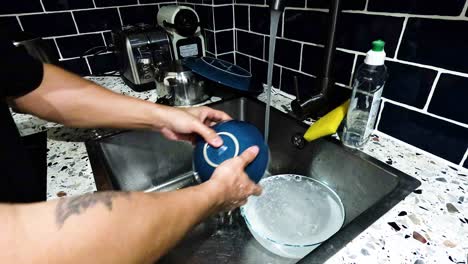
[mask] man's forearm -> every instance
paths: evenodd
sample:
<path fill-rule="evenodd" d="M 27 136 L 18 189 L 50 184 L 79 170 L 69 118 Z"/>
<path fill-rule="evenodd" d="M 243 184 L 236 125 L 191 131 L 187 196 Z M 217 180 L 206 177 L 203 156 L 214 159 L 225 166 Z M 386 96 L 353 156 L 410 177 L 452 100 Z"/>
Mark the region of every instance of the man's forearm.
<path fill-rule="evenodd" d="M 4 247 L 13 250 L 13 254 L 3 251 L 4 257 L 0 251 L 0 259 L 8 258 L 10 263 L 149 263 L 160 257 L 176 244 L 192 227 L 203 219 L 216 211 L 220 205 L 215 202 L 220 200 L 220 192 L 208 184 L 204 184 L 175 192 L 154 194 L 132 193 L 121 193 L 111 192 L 67 198 L 45 203 L 16 206 L 3 206 L 0 210 L 0 217 L 10 217 L 11 221 L 4 228 L 9 230 L 2 230 L 1 244 L 13 237 L 16 242 L 14 247 L 10 246 Z M 11 208 L 15 208 L 15 214 L 11 214 Z"/>
<path fill-rule="evenodd" d="M 25 95 L 14 100 L 15 106 L 24 112 L 33 114 L 46 120 L 52 121 L 74 127 L 100 127 L 123 128 L 157 128 L 161 122 L 157 119 L 165 116 L 157 112 L 162 112 L 167 111 L 167 107 L 158 105 L 138 99 L 115 93 L 105 88 L 99 86 L 78 76 L 51 65 L 45 64 L 43 81 L 37 89 Z"/>

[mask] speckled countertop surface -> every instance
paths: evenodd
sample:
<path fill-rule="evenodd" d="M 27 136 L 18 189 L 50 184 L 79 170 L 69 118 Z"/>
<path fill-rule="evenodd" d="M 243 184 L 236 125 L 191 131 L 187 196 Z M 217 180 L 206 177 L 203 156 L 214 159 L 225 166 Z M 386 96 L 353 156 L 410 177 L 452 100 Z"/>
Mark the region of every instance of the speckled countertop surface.
<path fill-rule="evenodd" d="M 421 186 L 357 237 L 326 263 L 449 263 L 468 264 L 468 170 L 433 156 L 377 131 L 362 151 L 421 181 Z M 48 140 L 48 166 L 47 191 L 48 199 L 91 192 L 96 190 L 95 184 L 84 141 L 93 135 L 95 131 L 88 129 L 72 129 L 38 119 L 29 115 L 13 114 L 21 135 L 27 135 L 47 130 Z M 158 95 L 153 91 L 138 93 L 134 92 L 123 83 L 119 77 L 90 78 L 90 80 L 117 92 L 155 102 Z M 283 112 L 289 108 L 290 99 L 275 94 L 271 104 Z M 262 94 L 259 99 L 265 99 Z"/>

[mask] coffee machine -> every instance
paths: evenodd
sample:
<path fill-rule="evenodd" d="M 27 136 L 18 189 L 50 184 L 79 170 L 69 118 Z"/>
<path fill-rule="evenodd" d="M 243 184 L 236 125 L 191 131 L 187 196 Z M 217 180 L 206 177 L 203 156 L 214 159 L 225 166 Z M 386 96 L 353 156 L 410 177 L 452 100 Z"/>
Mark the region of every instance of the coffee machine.
<path fill-rule="evenodd" d="M 175 59 L 178 60 L 189 57 L 200 57 L 205 56 L 205 43 L 201 33 L 200 21 L 197 13 L 192 8 L 185 6 L 170 5 L 161 7 L 157 15 L 157 24 L 166 30 L 170 38 L 171 45 Z"/>

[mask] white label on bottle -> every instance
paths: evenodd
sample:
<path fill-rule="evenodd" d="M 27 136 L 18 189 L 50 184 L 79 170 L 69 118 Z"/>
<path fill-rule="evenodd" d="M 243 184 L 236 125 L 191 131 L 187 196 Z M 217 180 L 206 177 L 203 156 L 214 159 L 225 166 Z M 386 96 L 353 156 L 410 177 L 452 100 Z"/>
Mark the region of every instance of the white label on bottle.
<path fill-rule="evenodd" d="M 189 57 L 198 55 L 198 48 L 197 44 L 189 44 L 191 45 L 180 46 L 180 53 L 181 57 Z"/>
<path fill-rule="evenodd" d="M 377 115 L 379 108 L 381 100 L 381 96 L 383 91 L 382 87 L 374 94 L 372 104 L 370 110 L 368 122 L 364 137 L 365 139 L 369 138 L 371 132 L 372 133 L 373 132 L 375 123 L 376 121 Z"/>

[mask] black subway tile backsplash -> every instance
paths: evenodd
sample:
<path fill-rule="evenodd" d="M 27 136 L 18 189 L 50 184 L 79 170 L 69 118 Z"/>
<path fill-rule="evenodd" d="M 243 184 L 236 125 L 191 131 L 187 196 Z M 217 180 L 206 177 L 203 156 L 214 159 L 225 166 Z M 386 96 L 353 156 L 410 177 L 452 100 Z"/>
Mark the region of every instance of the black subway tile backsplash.
<path fill-rule="evenodd" d="M 267 62 L 253 58 L 251 58 L 251 71 L 253 78 L 253 79 L 256 84 L 257 85 L 261 85 L 261 83 L 267 83 L 267 69 L 268 65 Z M 280 69 L 278 66 L 274 66 L 273 75 L 272 85 L 275 87 L 279 87 L 280 85 Z"/>
<path fill-rule="evenodd" d="M 307 98 L 313 95 L 319 93 L 315 83 L 315 78 L 309 76 L 299 72 L 293 71 L 283 68 L 281 78 L 281 90 L 282 90 L 290 94 L 296 95 L 294 84 L 294 77 L 297 76 L 298 81 L 298 85 L 300 98 Z"/>
<path fill-rule="evenodd" d="M 372 41 L 380 38 L 386 41 L 386 51 L 388 56 L 393 56 L 396 48 L 403 24 L 404 18 L 377 16 L 373 15 L 349 13 L 343 13 L 338 27 L 337 40 L 337 47 L 365 52 L 369 50 Z M 317 44 L 325 44 L 325 40 L 327 35 L 327 13 L 315 11 L 289 10 L 285 11 L 284 37 Z M 314 25 L 312 26 L 303 26 L 305 25 Z"/>
<path fill-rule="evenodd" d="M 138 1 L 136 0 L 94 0 L 95 3 L 97 7 L 103 7 L 116 6 L 127 5 L 138 4 Z"/>
<path fill-rule="evenodd" d="M 287 38 L 308 42 L 315 43 L 324 43 L 326 37 L 327 31 L 327 13 L 315 11 L 291 10 L 287 9 L 284 14 L 284 31 L 283 36 Z"/>
<path fill-rule="evenodd" d="M 364 10 L 366 4 L 366 0 L 344 0 L 346 1 L 341 1 L 343 11 L 344 10 Z M 327 8 L 328 10 L 331 1 L 329 0 L 314 0 L 310 1 L 311 0 L 307 1 L 307 7 L 312 8 Z"/>
<path fill-rule="evenodd" d="M 378 129 L 383 132 L 408 143 L 448 160 L 458 164 L 461 160 L 468 146 L 468 129 L 433 117 L 397 106 L 390 103 L 385 103 L 380 123 Z"/>
<path fill-rule="evenodd" d="M 236 64 L 241 67 L 250 72 L 250 59 L 249 57 L 242 54 L 236 52 Z"/>
<path fill-rule="evenodd" d="M 463 165 L 463 167 L 468 169 L 468 159 L 466 159 Z"/>
<path fill-rule="evenodd" d="M 0 17 L 0 32 L 2 32 L 6 34 L 9 34 L 21 31 L 21 29 L 16 17 L 10 16 L 12 17 Z"/>
<path fill-rule="evenodd" d="M 216 34 L 216 38 L 217 54 L 229 52 L 234 51 L 234 39 L 233 30 L 229 30 L 227 31 L 223 31 L 215 33 Z"/>
<path fill-rule="evenodd" d="M 58 13 L 40 14 L 34 15 L 30 15 L 20 16 L 20 20 L 24 30 L 42 37 L 55 36 L 65 35 L 72 34 L 76 34 L 77 32 L 70 12 L 60 12 Z"/>
<path fill-rule="evenodd" d="M 248 4 L 263 5 L 265 4 L 265 0 L 235 0 L 236 3 L 243 4 Z"/>
<path fill-rule="evenodd" d="M 211 4 L 211 3 L 215 5 L 227 4 L 231 4 L 235 1 L 233 0 L 204 0 L 204 3 L 207 4 Z"/>
<path fill-rule="evenodd" d="M 5 0 L 0 2 L 0 14 L 12 14 L 25 13 L 42 12 L 43 10 L 41 5 L 40 0 L 15 0 L 11 1 Z"/>
<path fill-rule="evenodd" d="M 263 49 L 264 41 L 264 36 L 256 34 L 240 31 L 238 29 L 237 34 L 237 50 L 243 53 L 256 57 L 260 59 L 263 58 L 264 48 Z"/>
<path fill-rule="evenodd" d="M 236 28 L 248 30 L 249 28 L 249 7 L 245 6 L 235 6 L 235 26 Z"/>
<path fill-rule="evenodd" d="M 457 121 L 468 124 L 468 109 L 467 105 L 468 93 L 468 78 L 449 74 L 441 74 L 441 75 L 434 92 L 429 106 L 428 111 L 437 115 L 442 116 Z"/>
<path fill-rule="evenodd" d="M 394 62 L 388 61 L 386 62 L 388 73 L 389 75 L 382 95 L 386 98 L 422 109 L 425 105 L 435 79 L 438 72 L 432 70 Z"/>
<path fill-rule="evenodd" d="M 142 6 L 121 7 L 120 12 L 122 20 L 123 25 L 128 25 L 140 23 L 145 23 L 151 25 L 157 25 L 157 19 L 158 5 L 146 5 Z"/>
<path fill-rule="evenodd" d="M 437 74 L 435 70 L 428 69 L 401 63 L 390 61 L 386 61 L 385 64 L 387 67 L 388 77 L 383 92 L 383 97 L 402 103 L 423 109 L 426 103 L 431 90 L 432 86 Z M 356 68 L 364 62 L 364 56 L 359 56 L 357 61 Z"/>
<path fill-rule="evenodd" d="M 214 7 L 197 5 L 196 7 L 195 5 L 195 9 L 200 19 L 201 27 L 212 30 L 214 29 L 213 20 L 214 22 L 213 12 L 213 8 Z"/>
<path fill-rule="evenodd" d="M 370 11 L 385 12 L 406 13 L 413 14 L 436 15 L 456 16 L 460 15 L 465 4 L 466 0 L 446 0 L 442 2 L 440 1 L 414 0 L 369 0 L 368 9 Z"/>
<path fill-rule="evenodd" d="M 404 18 L 372 15 L 351 13 L 344 13 L 342 16 L 341 23 L 339 23 L 337 38 L 337 46 L 343 48 L 364 52 L 367 52 L 371 47 L 371 42 L 377 39 L 381 39 L 386 42 L 385 49 L 388 57 L 393 57 L 396 49 L 403 25 Z"/>
<path fill-rule="evenodd" d="M 275 63 L 281 64 L 283 66 L 297 70 L 299 70 L 300 63 L 301 49 L 301 44 L 293 41 L 282 39 L 277 39 L 276 42 L 275 59 Z M 266 37 L 265 42 L 265 60 L 268 60 L 269 52 L 269 37 Z"/>
<path fill-rule="evenodd" d="M 214 12 L 215 22 L 215 30 L 218 30 L 231 29 L 234 27 L 233 18 L 233 8 L 232 4 L 227 6 L 223 6 L 215 7 L 213 8 Z"/>
<path fill-rule="evenodd" d="M 324 49 L 320 47 L 309 45 L 304 45 L 303 49 L 302 62 L 302 71 L 309 74 L 317 76 L 322 73 L 323 68 L 324 54 Z M 336 50 L 334 62 L 335 64 L 334 75 L 335 81 L 346 85 L 350 82 L 351 72 L 352 67 L 354 60 L 354 55 Z"/>
<path fill-rule="evenodd" d="M 285 6 L 288 7 L 306 7 L 306 0 L 288 0 L 287 2 L 286 0 Z"/>
<path fill-rule="evenodd" d="M 101 9 L 81 11 L 74 11 L 74 16 L 80 33 L 87 32 L 101 31 L 108 30 L 115 28 L 120 28 L 121 26 L 120 19 L 116 8 L 109 8 L 105 9 Z"/>
<path fill-rule="evenodd" d="M 94 8 L 94 5 L 92 0 L 42 0 L 42 2 L 46 11 L 57 11 L 64 10 L 81 9 Z"/>
<path fill-rule="evenodd" d="M 269 35 L 270 33 L 270 9 L 267 7 L 261 7 L 251 6 L 250 9 L 250 30 L 255 32 L 264 34 Z M 281 36 L 282 28 L 282 27 L 278 26 L 277 36 Z M 283 24 L 282 23 L 282 18 L 280 18 L 280 20 L 279 25 Z"/>
<path fill-rule="evenodd" d="M 468 21 L 456 21 L 436 19 L 410 18 L 406 27 L 404 36 L 399 51 L 398 58 L 404 60 L 441 67 L 447 69 L 464 72 L 468 72 L 468 36 L 467 38 Z"/>
<path fill-rule="evenodd" d="M 101 34 L 88 34 L 84 35 L 74 36 L 69 37 L 59 38 L 55 39 L 63 57 L 65 58 L 78 57 L 83 56 L 85 52 L 96 46 L 103 46 L 104 44 L 103 39 Z M 85 55 L 89 55 L 99 50 L 96 49 Z"/>
<path fill-rule="evenodd" d="M 76 59 L 67 60 L 61 61 L 59 62 L 59 66 L 69 71 L 82 76 L 89 75 L 90 73 L 86 62 L 85 59 L 78 58 Z"/>
<path fill-rule="evenodd" d="M 57 47 L 54 40 L 52 39 L 47 39 L 45 40 L 46 44 L 46 47 L 49 52 L 51 52 L 51 54 L 52 58 L 56 58 L 58 60 L 60 57 Z"/>
<path fill-rule="evenodd" d="M 234 63 L 234 53 L 228 53 L 226 54 L 220 55 L 219 54 L 218 59 L 221 59 L 229 62 Z"/>
<path fill-rule="evenodd" d="M 214 33 L 210 31 L 206 30 L 205 32 L 204 30 L 205 42 L 206 50 L 214 54 L 216 53 L 215 50 L 215 46 L 216 44 L 214 36 L 215 33 Z"/>
<path fill-rule="evenodd" d="M 113 53 L 107 53 L 109 54 L 105 54 L 96 56 L 88 57 L 89 64 L 94 75 L 95 74 L 102 74 L 104 73 L 113 71 L 118 70 L 118 66 L 117 59 L 116 55 Z"/>

